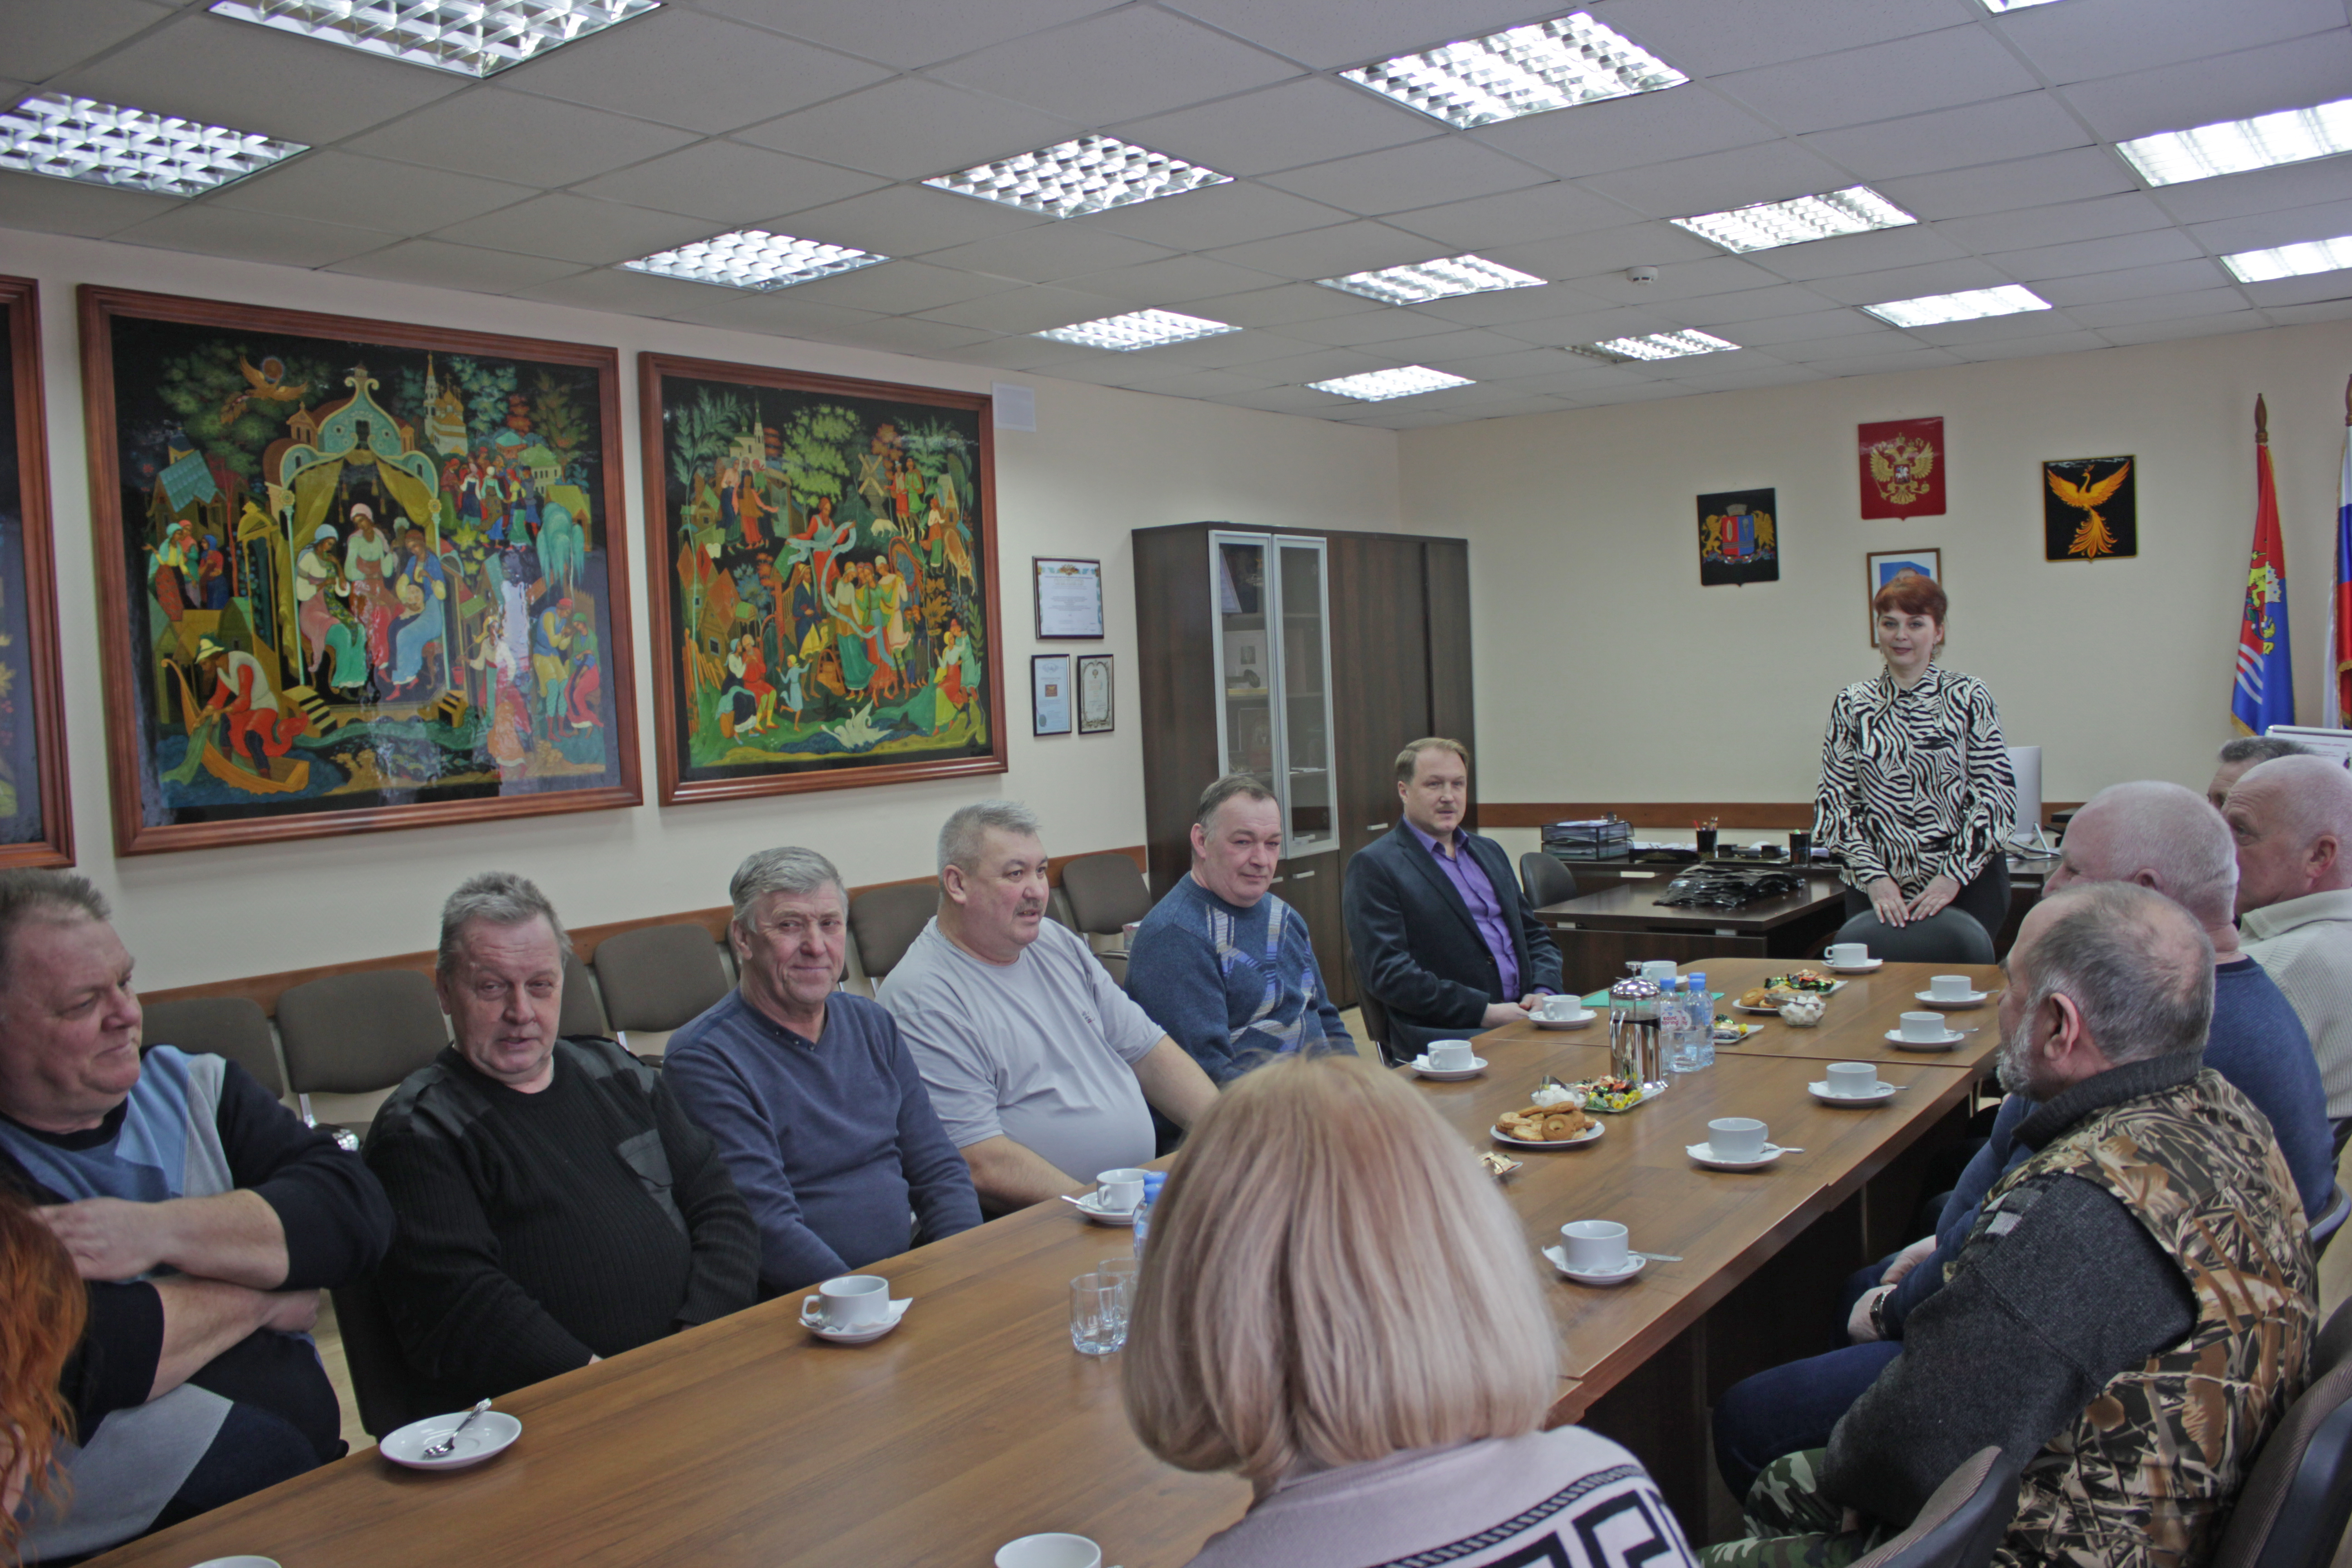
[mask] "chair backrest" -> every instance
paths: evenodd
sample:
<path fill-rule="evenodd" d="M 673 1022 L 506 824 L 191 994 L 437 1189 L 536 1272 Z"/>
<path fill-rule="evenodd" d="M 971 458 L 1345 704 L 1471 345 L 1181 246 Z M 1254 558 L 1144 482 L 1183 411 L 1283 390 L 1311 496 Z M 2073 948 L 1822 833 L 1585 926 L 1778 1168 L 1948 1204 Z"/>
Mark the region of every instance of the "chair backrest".
<path fill-rule="evenodd" d="M 877 984 L 895 967 L 915 938 L 937 911 L 940 889 L 936 882 L 906 884 L 873 889 L 856 895 L 850 901 L 848 918 L 865 973 Z"/>
<path fill-rule="evenodd" d="M 723 998 L 731 986 L 717 944 L 707 928 L 689 921 L 641 928 L 605 938 L 597 946 L 593 962 L 608 1022 L 615 1031 L 674 1031 Z"/>
<path fill-rule="evenodd" d="M 1066 890 L 1058 886 L 1051 889 L 1045 913 L 1048 918 L 1074 931 L 1077 931 L 1079 928 Z"/>
<path fill-rule="evenodd" d="M 2238 1568 L 2329 1568 L 2352 1514 L 2352 1306 L 2337 1308 L 2315 1342 L 2306 1387 L 2264 1444 L 2244 1482 L 2212 1562 Z"/>
<path fill-rule="evenodd" d="M 1865 942 L 1873 957 L 1901 963 L 1936 963 L 1989 964 L 1995 961 L 1994 942 L 1980 922 L 1966 911 L 1950 905 L 1931 917 L 1898 927 L 1887 926 L 1868 910 L 1847 921 L 1832 940 L 1836 942 Z"/>
<path fill-rule="evenodd" d="M 337 1326 L 363 1430 L 379 1439 L 410 1423 L 442 1412 L 427 1407 L 431 1400 L 422 1397 L 371 1276 L 331 1289 Z"/>
<path fill-rule="evenodd" d="M 587 965 L 574 954 L 567 954 L 564 959 L 562 1004 L 557 1030 L 562 1036 L 611 1037 L 612 1028 Z"/>
<path fill-rule="evenodd" d="M 415 969 L 383 969 L 334 975 L 289 987 L 279 997 L 277 1016 L 289 1089 L 297 1093 L 362 1094 L 396 1087 L 408 1074 L 430 1062 L 449 1038 L 431 980 Z"/>
<path fill-rule="evenodd" d="M 1519 856 L 1519 870 L 1523 893 L 1531 908 L 1574 900 L 1578 895 L 1578 886 L 1572 872 L 1556 858 L 1545 851 L 1529 851 Z"/>
<path fill-rule="evenodd" d="M 1859 1561 L 1853 1568 L 1987 1568 L 2016 1511 L 2017 1472 L 2004 1463 L 1999 1446 L 1979 1449 L 1953 1471 L 1923 1505 L 1909 1528 Z"/>
<path fill-rule="evenodd" d="M 2342 1229 L 2347 1217 L 2352 1217 L 2352 1194 L 2340 1182 L 2334 1184 L 2330 1200 L 2320 1215 L 2311 1223 L 2310 1238 L 2315 1258 L 2323 1255 L 2336 1234 Z"/>
<path fill-rule="evenodd" d="M 275 1098 L 288 1092 L 266 1013 L 247 997 L 184 999 L 144 1005 L 142 1046 L 170 1045 L 187 1052 L 212 1053 L 235 1062 L 254 1077 Z"/>
<path fill-rule="evenodd" d="M 1399 1058 L 1391 1043 L 1391 1023 L 1384 1005 L 1368 991 L 1360 987 L 1358 1002 L 1359 1009 L 1366 1032 L 1378 1050 L 1381 1060 L 1386 1065 L 1393 1065 Z"/>
<path fill-rule="evenodd" d="M 1067 894 L 1077 931 L 1103 936 L 1119 934 L 1129 922 L 1141 921 L 1153 907 L 1149 887 L 1133 859 L 1123 854 L 1105 853 L 1076 857 L 1062 867 L 1062 888 Z"/>

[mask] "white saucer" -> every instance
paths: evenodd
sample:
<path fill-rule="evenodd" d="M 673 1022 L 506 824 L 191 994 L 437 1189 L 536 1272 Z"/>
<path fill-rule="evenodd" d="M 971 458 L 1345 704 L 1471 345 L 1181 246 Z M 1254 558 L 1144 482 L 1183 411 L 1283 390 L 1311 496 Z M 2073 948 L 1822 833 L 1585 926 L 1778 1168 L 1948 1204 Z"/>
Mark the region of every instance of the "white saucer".
<path fill-rule="evenodd" d="M 1484 1072 L 1488 1064 L 1485 1058 L 1474 1058 L 1471 1067 L 1463 1068 L 1443 1069 L 1425 1065 L 1428 1059 L 1425 1055 L 1409 1064 L 1418 1076 L 1438 1081 L 1457 1081 L 1473 1078 Z"/>
<path fill-rule="evenodd" d="M 1581 1013 L 1566 1018 L 1557 1019 L 1549 1018 L 1538 1014 L 1529 1014 L 1529 1020 L 1540 1028 L 1555 1030 L 1573 1029 L 1586 1026 L 1600 1016 L 1596 1010 L 1588 1009 Z"/>
<path fill-rule="evenodd" d="M 1826 1080 L 1816 1080 L 1807 1085 L 1810 1093 L 1817 1100 L 1831 1105 L 1864 1106 L 1880 1103 L 1891 1099 L 1900 1087 L 1879 1080 L 1873 1092 L 1865 1095 L 1845 1095 L 1831 1093 Z"/>
<path fill-rule="evenodd" d="M 1685 1152 L 1695 1162 L 1708 1168 L 1729 1171 L 1745 1171 L 1761 1168 L 1776 1161 L 1783 1152 L 1781 1146 L 1767 1142 L 1760 1158 L 1752 1161 L 1738 1162 L 1718 1158 L 1714 1153 L 1710 1143 L 1705 1142 L 1685 1146 Z"/>
<path fill-rule="evenodd" d="M 1547 1141 L 1523 1140 L 1502 1133 L 1497 1127 L 1490 1127 L 1490 1135 L 1496 1142 L 1512 1147 L 1537 1150 L 1561 1150 L 1579 1146 L 1598 1140 L 1605 1131 L 1605 1125 L 1595 1119 L 1588 1131 L 1570 1139 Z"/>
<path fill-rule="evenodd" d="M 1074 1205 L 1092 1222 L 1108 1226 L 1132 1226 L 1135 1222 L 1134 1210 L 1119 1211 L 1107 1210 L 1099 1206 L 1100 1195 L 1098 1191 L 1075 1201 Z"/>
<path fill-rule="evenodd" d="M 812 1315 L 809 1304 L 819 1298 L 812 1296 L 804 1298 L 801 1319 L 803 1326 L 819 1337 L 834 1342 L 848 1344 L 866 1343 L 886 1335 L 897 1327 L 911 1304 L 911 1299 L 891 1300 L 887 1319 L 878 1325 L 851 1330 L 838 1330 L 824 1326 Z"/>
<path fill-rule="evenodd" d="M 1589 1273 L 1571 1269 L 1567 1265 L 1563 1249 L 1556 1245 L 1542 1248 L 1542 1255 L 1565 1277 L 1579 1283 L 1592 1286 L 1608 1286 L 1626 1283 L 1640 1274 L 1648 1260 L 1639 1256 L 1629 1256 L 1624 1265 L 1616 1270 Z"/>
<path fill-rule="evenodd" d="M 380 1441 L 379 1449 L 386 1458 L 408 1468 L 433 1470 L 458 1469 L 481 1462 L 504 1450 L 519 1437 L 522 1426 L 516 1417 L 496 1409 L 485 1413 L 457 1436 L 452 1450 L 445 1457 L 426 1458 L 423 1451 L 450 1433 L 465 1418 L 462 1412 L 427 1417 L 395 1430 Z"/>
<path fill-rule="evenodd" d="M 1942 1040 L 1916 1040 L 1907 1037 L 1899 1027 L 1886 1032 L 1885 1037 L 1888 1042 L 1901 1048 L 1921 1051 L 1933 1051 L 1948 1049 L 1961 1043 L 1966 1037 L 1961 1031 L 1947 1030 Z"/>
<path fill-rule="evenodd" d="M 1954 998 L 1938 997 L 1927 990 L 1915 994 L 1917 1000 L 1931 1006 L 1947 1009 L 1961 1009 L 1977 1007 L 1983 1005 L 1993 993 L 1984 991 L 1973 992 L 1963 997 Z"/>
<path fill-rule="evenodd" d="M 1871 973 L 1883 966 L 1886 961 L 1881 957 L 1853 964 L 1833 963 L 1824 960 L 1822 965 L 1836 973 L 1855 974 Z"/>

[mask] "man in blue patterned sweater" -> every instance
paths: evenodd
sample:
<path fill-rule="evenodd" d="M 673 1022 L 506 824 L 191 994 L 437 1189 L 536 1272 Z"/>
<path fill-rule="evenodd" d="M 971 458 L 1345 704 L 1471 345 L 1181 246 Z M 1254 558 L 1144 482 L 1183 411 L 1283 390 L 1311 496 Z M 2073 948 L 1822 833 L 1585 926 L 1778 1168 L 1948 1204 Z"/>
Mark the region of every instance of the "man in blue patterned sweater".
<path fill-rule="evenodd" d="M 1304 917 L 1270 892 L 1284 840 L 1279 805 L 1262 783 L 1244 773 L 1220 778 L 1202 794 L 1192 831 L 1192 868 L 1139 924 L 1130 944 L 1127 987 L 1129 994 L 1221 1087 L 1276 1054 L 1326 1049 L 1355 1054 L 1355 1047 L 1322 981 Z"/>

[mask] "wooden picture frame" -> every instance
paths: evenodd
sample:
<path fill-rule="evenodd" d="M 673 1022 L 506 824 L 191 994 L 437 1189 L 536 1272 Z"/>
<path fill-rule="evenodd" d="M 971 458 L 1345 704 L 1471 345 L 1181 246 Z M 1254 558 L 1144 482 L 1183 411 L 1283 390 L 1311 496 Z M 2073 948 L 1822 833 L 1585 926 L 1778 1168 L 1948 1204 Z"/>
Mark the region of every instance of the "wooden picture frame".
<path fill-rule="evenodd" d="M 1066 654 L 1032 655 L 1033 736 L 1069 735 L 1073 731 L 1076 704 L 1072 689 L 1073 656 Z"/>
<path fill-rule="evenodd" d="M 644 353 L 638 356 L 658 783 L 664 805 L 995 773 L 1007 769 L 997 571 L 992 402 L 987 395 L 809 374 L 767 367 Z"/>
<path fill-rule="evenodd" d="M 74 854 L 57 622 L 56 588 L 46 455 L 46 423 L 37 285 L 30 279 L 0 277 L 0 353 L 8 372 L 0 384 L 0 868 L 73 865 Z"/>
<path fill-rule="evenodd" d="M 1940 548 L 1869 552 L 1865 557 L 1866 577 L 1865 618 L 1872 647 L 1878 647 L 1876 615 L 1871 605 L 1881 589 L 1907 571 L 1941 582 Z"/>
<path fill-rule="evenodd" d="M 1082 734 L 1108 733 L 1115 729 L 1116 699 L 1113 656 L 1107 654 L 1079 656 L 1075 681 L 1077 731 Z"/>
<path fill-rule="evenodd" d="M 1035 619 L 1035 636 L 1038 640 L 1101 640 L 1106 635 L 1102 572 L 1099 559 L 1032 557 L 1032 584 Z"/>
<path fill-rule="evenodd" d="M 113 826 L 118 854 L 142 854 L 635 805 L 640 800 L 616 350 L 86 286 L 79 295 Z"/>

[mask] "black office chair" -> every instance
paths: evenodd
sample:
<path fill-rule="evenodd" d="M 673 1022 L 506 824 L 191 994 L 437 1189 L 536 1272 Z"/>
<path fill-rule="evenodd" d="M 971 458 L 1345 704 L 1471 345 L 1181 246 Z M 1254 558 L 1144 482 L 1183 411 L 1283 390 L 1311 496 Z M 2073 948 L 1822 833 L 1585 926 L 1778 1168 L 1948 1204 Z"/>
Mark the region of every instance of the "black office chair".
<path fill-rule="evenodd" d="M 1994 1446 L 1979 1450 L 1953 1471 L 1923 1505 L 1909 1528 L 1859 1561 L 1854 1568 L 1987 1568 L 2015 1513 L 2018 1476 L 2002 1459 L 2000 1447 Z"/>
<path fill-rule="evenodd" d="M 331 1289 L 337 1326 L 363 1430 L 378 1439 L 413 1422 L 445 1412 L 428 1407 L 431 1402 L 418 1393 L 389 1316 L 370 1277 Z"/>
<path fill-rule="evenodd" d="M 2322 1256 L 2336 1233 L 2342 1229 L 2347 1217 L 2352 1217 L 2352 1195 L 2340 1183 L 2335 1184 L 2330 1200 L 2320 1215 L 2311 1222 L 2310 1241 L 2315 1259 Z"/>
<path fill-rule="evenodd" d="M 1578 885 L 1572 872 L 1555 857 L 1544 851 L 1533 851 L 1521 854 L 1518 864 L 1523 893 L 1530 908 L 1570 900 L 1579 896 Z"/>
<path fill-rule="evenodd" d="M 1394 1066 L 1401 1058 L 1391 1048 L 1391 1022 L 1384 1005 L 1369 992 L 1360 989 L 1358 1005 L 1365 1030 L 1376 1048 L 1384 1066 Z"/>
<path fill-rule="evenodd" d="M 2352 1515 L 2352 1307 L 2337 1309 L 2315 1342 L 2305 1389 L 2265 1443 L 2248 1475 L 2212 1562 L 2238 1568 L 2329 1568 Z"/>
<path fill-rule="evenodd" d="M 1885 924 L 1868 910 L 1847 921 L 1832 939 L 1833 942 L 1864 942 L 1872 957 L 1903 963 L 1990 964 L 1996 961 L 1993 941 L 1981 923 L 1965 910 L 1948 906 L 1933 916 L 1895 928 Z"/>

